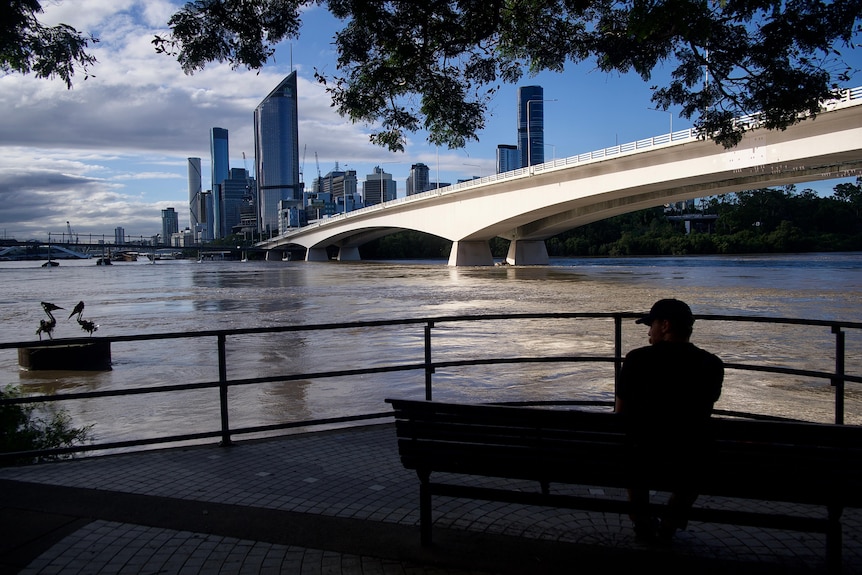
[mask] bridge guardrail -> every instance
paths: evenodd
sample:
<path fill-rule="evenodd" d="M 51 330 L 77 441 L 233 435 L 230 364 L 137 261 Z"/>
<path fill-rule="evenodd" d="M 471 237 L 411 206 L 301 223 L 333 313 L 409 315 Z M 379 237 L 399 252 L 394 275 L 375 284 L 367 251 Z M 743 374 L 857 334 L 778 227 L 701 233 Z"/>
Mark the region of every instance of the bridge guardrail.
<path fill-rule="evenodd" d="M 138 440 L 118 441 L 34 452 L 0 453 L 0 462 L 12 459 L 135 447 L 220 438 L 222 444 L 229 445 L 233 436 L 386 418 L 391 417 L 391 411 L 233 428 L 230 424 L 229 389 L 277 382 L 308 381 L 339 377 L 355 377 L 380 373 L 423 372 L 425 399 L 432 400 L 434 374 L 445 369 L 510 364 L 542 363 L 585 364 L 605 363 L 612 366 L 615 378 L 623 362 L 622 335 L 623 319 L 641 317 L 638 313 L 601 313 L 562 312 L 449 316 L 323 324 L 281 326 L 193 332 L 176 332 L 96 338 L 68 338 L 44 341 L 0 343 L 0 350 L 59 346 L 91 342 L 95 339 L 109 342 L 170 341 L 180 339 L 212 339 L 218 366 L 218 380 L 191 383 L 20 397 L 0 400 L 0 406 L 149 394 L 175 393 L 190 390 L 219 389 L 220 422 L 211 431 L 163 436 Z M 272 376 L 228 379 L 227 340 L 247 335 L 321 331 L 343 333 L 345 337 L 366 338 L 369 330 L 412 325 L 423 329 L 422 358 L 412 362 L 398 363 L 375 367 L 357 366 L 353 369 L 299 373 L 284 373 Z M 543 355 L 520 357 L 486 357 L 479 359 L 437 361 L 432 357 L 434 328 L 447 324 L 463 324 L 477 322 L 535 320 L 536 319 L 595 319 L 613 321 L 613 355 L 571 356 Z M 726 369 L 806 377 L 825 382 L 834 389 L 834 421 L 839 424 L 844 423 L 846 387 L 847 383 L 862 384 L 862 376 L 846 374 L 845 365 L 847 330 L 862 330 L 862 323 L 788 318 L 722 315 L 696 315 L 699 321 L 738 322 L 797 325 L 830 329 L 835 341 L 834 349 L 835 367 L 832 371 L 797 369 L 768 362 L 763 364 L 725 362 Z M 559 401 L 560 404 L 598 405 L 602 402 L 586 401 Z M 765 418 L 769 416 L 746 413 L 723 412 L 727 415 Z"/>

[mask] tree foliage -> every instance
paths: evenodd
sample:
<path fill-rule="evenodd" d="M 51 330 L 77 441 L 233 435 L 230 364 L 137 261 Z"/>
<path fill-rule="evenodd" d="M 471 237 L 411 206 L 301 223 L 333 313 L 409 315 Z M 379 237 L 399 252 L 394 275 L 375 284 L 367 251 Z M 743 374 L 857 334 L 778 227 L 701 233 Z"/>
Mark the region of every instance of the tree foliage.
<path fill-rule="evenodd" d="M 77 428 L 71 426 L 71 419 L 66 411 L 58 411 L 47 417 L 37 414 L 37 406 L 32 404 L 1 404 L 0 409 L 0 452 L 9 453 L 67 447 L 82 443 L 87 439 L 92 426 Z M 20 397 L 21 393 L 17 387 L 7 386 L 4 390 L 0 390 L 0 399 L 8 399 Z M 33 463 L 36 458 L 26 457 L 11 463 Z"/>
<path fill-rule="evenodd" d="M 614 217 L 565 232 L 547 241 L 548 253 L 553 256 L 603 256 L 773 253 L 827 251 L 862 251 L 862 215 L 851 198 L 862 198 L 862 177 L 854 183 L 839 184 L 831 197 L 821 197 L 811 190 L 796 191 L 795 186 L 752 190 L 710 198 L 702 202 L 700 211 L 718 217 L 708 234 L 694 230 L 687 234 L 681 222 L 671 221 L 662 208 L 653 208 Z"/>
<path fill-rule="evenodd" d="M 14 72 L 24 74 L 32 72 L 39 78 L 49 78 L 58 77 L 65 82 L 67 88 L 72 88 L 72 79 L 77 69 L 84 71 L 85 79 L 89 77 L 88 68 L 96 63 L 96 58 L 87 51 L 91 44 L 98 42 L 96 38 L 84 34 L 65 24 L 45 28 L 36 17 L 43 12 L 41 4 L 38 0 L 8 0 L 0 9 L 0 68 L 6 73 Z"/>
<path fill-rule="evenodd" d="M 406 132 L 428 130 L 430 142 L 460 148 L 483 128 L 489 102 L 502 83 L 516 83 L 527 75 L 548 71 L 563 72 L 568 64 L 592 60 L 604 72 L 636 73 L 649 83 L 660 66 L 672 67 L 672 78 L 665 86 L 653 86 L 653 102 L 663 110 L 679 105 L 682 114 L 716 141 L 728 147 L 737 144 L 747 126 L 732 121 L 736 117 L 759 112 L 764 126 L 780 130 L 799 121 L 802 114 L 817 115 L 823 100 L 834 97 L 851 72 L 840 50 L 852 49 L 860 31 L 861 0 L 540 0 L 388 0 L 194 0 L 170 18 L 171 35 L 154 39 L 157 51 L 175 55 L 188 74 L 215 60 L 258 70 L 271 57 L 278 42 L 299 37 L 303 7 L 322 4 L 344 24 L 333 40 L 339 57 L 335 75 L 317 74 L 339 112 L 352 120 L 377 123 L 380 127 L 371 140 L 392 150 L 402 150 Z"/>

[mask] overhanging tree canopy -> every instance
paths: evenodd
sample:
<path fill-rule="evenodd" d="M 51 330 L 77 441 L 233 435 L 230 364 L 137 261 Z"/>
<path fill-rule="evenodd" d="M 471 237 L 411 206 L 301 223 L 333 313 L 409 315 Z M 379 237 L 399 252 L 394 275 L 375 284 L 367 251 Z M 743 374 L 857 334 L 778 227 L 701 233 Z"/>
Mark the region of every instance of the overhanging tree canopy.
<path fill-rule="evenodd" d="M 567 64 L 591 60 L 603 72 L 638 73 L 647 83 L 660 66 L 672 69 L 671 81 L 652 87 L 654 105 L 663 110 L 675 105 L 707 135 L 727 147 L 739 143 L 744 126 L 735 125 L 732 118 L 760 111 L 765 127 L 780 130 L 799 121 L 801 114 L 817 115 L 822 101 L 831 98 L 852 75 L 842 52 L 854 49 L 859 37 L 862 0 L 427 0 L 421 3 L 410 0 L 196 0 L 185 5 L 169 19 L 170 35 L 153 39 L 157 51 L 174 55 L 188 74 L 214 61 L 256 69 L 264 66 L 280 42 L 300 37 L 302 8 L 315 4 L 324 6 L 344 24 L 334 39 L 338 57 L 336 74 L 316 76 L 325 85 L 337 110 L 352 120 L 379 124 L 372 140 L 393 150 L 403 149 L 405 133 L 426 129 L 431 142 L 460 148 L 483 128 L 489 102 L 502 83 L 517 83 L 523 76 L 546 71 L 564 72 Z M 35 18 L 42 8 L 37 0 L 11 0 L 0 9 L 6 12 L 0 26 L 0 69 L 7 72 L 34 72 L 41 77 L 59 76 L 70 86 L 74 71 L 96 62 L 85 50 L 95 39 L 64 25 L 45 29 Z"/>
<path fill-rule="evenodd" d="M 76 68 L 82 69 L 86 76 L 88 67 L 96 63 L 96 58 L 87 52 L 89 45 L 98 41 L 96 38 L 80 33 L 72 27 L 65 24 L 45 28 L 36 17 L 43 11 L 39 0 L 9 0 L 0 6 L 0 70 L 6 73 L 15 72 L 24 74 L 32 72 L 39 78 L 59 77 L 70 89 Z"/>

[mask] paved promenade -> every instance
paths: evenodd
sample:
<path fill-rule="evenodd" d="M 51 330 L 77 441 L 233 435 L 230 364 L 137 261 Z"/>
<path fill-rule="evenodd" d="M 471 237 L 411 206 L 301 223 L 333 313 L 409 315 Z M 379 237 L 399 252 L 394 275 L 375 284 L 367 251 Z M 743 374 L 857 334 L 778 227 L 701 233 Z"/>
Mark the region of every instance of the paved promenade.
<path fill-rule="evenodd" d="M 644 572 L 679 573 L 824 573 L 825 539 L 822 535 L 695 523 L 679 535 L 670 549 L 653 549 L 636 542 L 628 519 L 617 515 L 435 498 L 435 545 L 425 549 L 418 544 L 418 479 L 400 465 L 393 426 L 378 425 L 244 442 L 225 448 L 213 445 L 104 456 L 0 470 L 0 573 L 45 574 L 376 574 L 600 574 Z M 848 510 L 845 514 L 844 573 L 862 573 L 862 513 Z"/>

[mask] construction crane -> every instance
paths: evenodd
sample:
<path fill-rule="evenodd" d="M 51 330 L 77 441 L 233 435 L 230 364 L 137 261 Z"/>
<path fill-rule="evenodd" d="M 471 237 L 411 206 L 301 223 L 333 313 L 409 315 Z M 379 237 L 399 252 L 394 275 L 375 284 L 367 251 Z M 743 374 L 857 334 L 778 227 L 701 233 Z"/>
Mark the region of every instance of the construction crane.
<path fill-rule="evenodd" d="M 315 152 L 315 157 L 317 168 L 318 175 L 318 179 L 319 181 L 322 177 L 320 169 L 319 161 L 317 152 Z"/>
<path fill-rule="evenodd" d="M 307 144 L 305 144 L 303 150 L 303 156 L 302 161 L 299 172 L 299 178 L 301 183 L 304 183 L 304 169 L 307 151 Z"/>
<path fill-rule="evenodd" d="M 67 231 L 69 238 L 69 242 L 71 243 L 77 243 L 77 239 L 73 242 L 73 237 L 74 237 L 72 229 L 68 220 L 66 223 Z"/>
<path fill-rule="evenodd" d="M 246 195 L 245 199 L 251 203 L 254 199 L 251 188 L 250 173 L 248 168 L 246 156 L 245 152 L 242 152 L 242 155 L 245 172 L 246 178 Z"/>
<path fill-rule="evenodd" d="M 246 178 L 246 194 L 244 198 L 254 209 L 255 223 L 256 231 L 260 232 L 260 211 L 259 198 L 257 198 L 256 187 L 252 185 L 245 152 L 242 152 L 243 161 Z M 252 238 L 254 234 L 252 231 Z"/>

